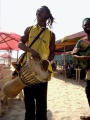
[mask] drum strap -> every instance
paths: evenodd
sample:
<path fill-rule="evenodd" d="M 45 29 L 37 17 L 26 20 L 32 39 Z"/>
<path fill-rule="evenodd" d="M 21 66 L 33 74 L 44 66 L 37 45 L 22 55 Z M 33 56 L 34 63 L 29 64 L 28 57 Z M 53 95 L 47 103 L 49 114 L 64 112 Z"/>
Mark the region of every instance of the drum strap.
<path fill-rule="evenodd" d="M 42 29 L 39 34 L 38 34 L 30 45 L 29 47 L 31 47 L 41 34 L 45 29 L 46 28 L 42 28 Z"/>
<path fill-rule="evenodd" d="M 17 67 L 15 71 L 13 73 L 14 76 L 18 74 L 18 70 L 19 71 L 24 58 L 27 52 L 26 52 L 22 54 L 22 57 L 17 65 Z M 39 34 L 38 34 L 30 45 L 29 47 L 31 47 L 35 42 L 41 34 L 46 28 L 42 28 L 42 29 Z M 31 31 L 31 28 L 30 29 Z"/>

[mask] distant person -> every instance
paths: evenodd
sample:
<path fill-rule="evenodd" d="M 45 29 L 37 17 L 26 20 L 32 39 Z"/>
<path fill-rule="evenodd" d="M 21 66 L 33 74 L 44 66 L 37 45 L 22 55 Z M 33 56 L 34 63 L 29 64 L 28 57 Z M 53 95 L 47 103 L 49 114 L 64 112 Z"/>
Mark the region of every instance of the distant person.
<path fill-rule="evenodd" d="M 70 66 L 69 61 L 66 65 L 66 74 L 67 78 L 70 78 L 71 76 Z"/>
<path fill-rule="evenodd" d="M 76 59 L 73 63 L 74 70 L 76 68 L 78 68 L 78 65 Z"/>
<path fill-rule="evenodd" d="M 85 65 L 87 65 L 86 70 L 86 85 L 85 90 L 88 102 L 90 108 L 90 64 L 89 66 L 90 62 L 90 54 L 88 57 L 87 53 L 90 52 L 90 48 L 89 50 L 90 46 L 90 18 L 85 18 L 82 23 L 82 26 L 86 34 L 85 38 L 80 39 L 77 43 L 73 50 L 72 54 L 74 59 L 75 59 L 83 63 L 83 61 L 86 61 L 87 64 Z M 80 119 L 83 120 L 90 120 L 90 116 L 81 116 Z M 83 50 L 84 54 L 83 52 L 80 56 L 80 51 Z M 81 99 L 83 99 L 82 97 Z"/>
<path fill-rule="evenodd" d="M 72 59 L 70 62 L 70 66 L 71 78 L 73 77 L 74 73 L 74 65 Z"/>

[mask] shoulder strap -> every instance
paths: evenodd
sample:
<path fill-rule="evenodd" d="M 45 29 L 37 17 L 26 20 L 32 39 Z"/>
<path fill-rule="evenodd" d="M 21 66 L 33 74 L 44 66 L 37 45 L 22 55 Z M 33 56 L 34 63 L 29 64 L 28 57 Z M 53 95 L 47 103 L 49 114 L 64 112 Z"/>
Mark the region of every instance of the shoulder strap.
<path fill-rule="evenodd" d="M 29 47 L 31 47 L 41 34 L 45 29 L 44 27 L 40 32 L 35 38 L 32 43 L 31 43 Z"/>
<path fill-rule="evenodd" d="M 40 32 L 35 38 L 31 44 L 30 44 L 29 48 L 33 45 L 38 38 L 45 29 L 44 27 Z M 22 62 L 27 52 L 25 52 L 22 57 L 21 62 Z M 30 28 L 30 30 L 31 30 L 31 29 Z"/>
<path fill-rule="evenodd" d="M 29 48 L 33 45 L 38 38 L 45 29 L 44 27 L 40 32 L 35 38 L 31 44 L 30 44 Z M 26 55 L 27 52 L 26 51 L 23 55 L 22 60 L 21 58 L 21 62 L 23 60 L 25 55 Z M 30 28 L 30 30 L 31 30 L 31 29 Z"/>
<path fill-rule="evenodd" d="M 16 75 L 20 69 L 21 65 L 21 63 L 22 63 L 25 56 L 27 52 L 23 53 L 21 58 L 18 64 L 17 63 L 17 68 L 16 69 L 13 73 L 13 75 Z M 44 27 L 40 32 L 35 38 L 32 43 L 31 43 L 29 47 L 31 47 L 37 39 L 45 29 Z M 29 31 L 30 31 L 32 27 L 31 27 Z"/>

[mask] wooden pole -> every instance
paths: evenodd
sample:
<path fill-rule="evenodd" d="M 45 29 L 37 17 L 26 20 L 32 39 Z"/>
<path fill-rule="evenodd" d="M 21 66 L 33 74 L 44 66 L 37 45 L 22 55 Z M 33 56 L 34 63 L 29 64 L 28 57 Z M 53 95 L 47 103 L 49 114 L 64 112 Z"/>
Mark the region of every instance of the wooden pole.
<path fill-rule="evenodd" d="M 65 47 L 65 43 L 64 45 L 64 66 L 65 78 L 65 82 L 66 80 L 66 57 L 65 50 L 66 52 Z"/>
<path fill-rule="evenodd" d="M 18 62 L 18 57 L 19 51 L 17 49 L 17 60 Z"/>

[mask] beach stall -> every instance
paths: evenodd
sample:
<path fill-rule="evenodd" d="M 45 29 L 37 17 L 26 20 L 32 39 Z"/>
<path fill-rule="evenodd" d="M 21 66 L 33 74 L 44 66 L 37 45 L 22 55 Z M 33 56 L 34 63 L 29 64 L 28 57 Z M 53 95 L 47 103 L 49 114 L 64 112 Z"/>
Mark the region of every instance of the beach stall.
<path fill-rule="evenodd" d="M 61 39 L 56 41 L 56 46 L 55 53 L 56 51 L 59 55 L 59 52 L 63 52 L 64 57 L 63 62 L 64 60 L 64 69 L 67 69 L 65 68 L 66 64 L 66 55 L 67 53 L 65 52 L 72 51 L 78 40 L 84 37 L 86 34 L 84 31 L 80 31 L 82 32 L 78 32 L 74 34 L 66 36 Z M 65 72 L 65 78 L 66 76 L 66 70 Z M 70 52 L 69 53 L 70 55 Z"/>

